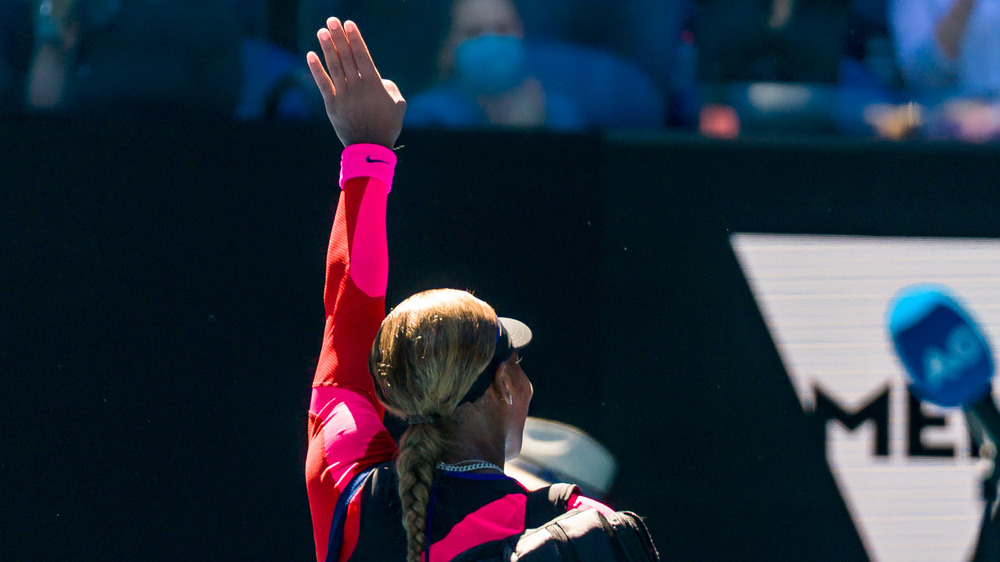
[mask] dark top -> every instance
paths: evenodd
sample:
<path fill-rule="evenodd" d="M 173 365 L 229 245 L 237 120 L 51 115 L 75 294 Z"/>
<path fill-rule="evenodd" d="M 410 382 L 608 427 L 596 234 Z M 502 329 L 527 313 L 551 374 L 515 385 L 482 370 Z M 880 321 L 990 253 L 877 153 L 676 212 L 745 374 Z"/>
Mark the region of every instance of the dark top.
<path fill-rule="evenodd" d="M 778 29 L 769 26 L 772 2 L 768 0 L 700 0 L 698 22 L 695 38 L 699 56 L 698 67 L 700 80 L 705 83 L 750 82 L 762 81 L 832 83 L 837 81 L 840 60 L 845 52 L 846 22 L 851 0 L 796 0 L 788 21 Z"/>

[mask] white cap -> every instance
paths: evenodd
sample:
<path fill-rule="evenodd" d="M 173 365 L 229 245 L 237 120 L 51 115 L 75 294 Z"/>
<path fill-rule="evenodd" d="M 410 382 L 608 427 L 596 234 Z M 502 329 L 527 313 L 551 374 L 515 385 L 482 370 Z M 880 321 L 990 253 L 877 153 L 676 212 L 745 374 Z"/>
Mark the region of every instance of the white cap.
<path fill-rule="evenodd" d="M 497 317 L 500 323 L 506 331 L 511 345 L 515 349 L 520 349 L 527 345 L 532 340 L 532 333 L 529 327 L 521 321 L 512 318 L 502 317 Z"/>

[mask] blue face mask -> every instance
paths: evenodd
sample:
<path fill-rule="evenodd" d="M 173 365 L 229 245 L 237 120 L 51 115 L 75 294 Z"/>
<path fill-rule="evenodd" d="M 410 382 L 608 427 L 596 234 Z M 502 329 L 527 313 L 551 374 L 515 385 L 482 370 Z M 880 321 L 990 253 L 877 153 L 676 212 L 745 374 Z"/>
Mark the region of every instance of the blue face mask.
<path fill-rule="evenodd" d="M 463 41 L 456 47 L 455 60 L 457 75 L 462 84 L 471 91 L 475 93 L 495 94 L 511 89 L 520 84 L 524 77 L 524 49 L 522 40 L 516 36 L 496 35 L 485 35 Z"/>

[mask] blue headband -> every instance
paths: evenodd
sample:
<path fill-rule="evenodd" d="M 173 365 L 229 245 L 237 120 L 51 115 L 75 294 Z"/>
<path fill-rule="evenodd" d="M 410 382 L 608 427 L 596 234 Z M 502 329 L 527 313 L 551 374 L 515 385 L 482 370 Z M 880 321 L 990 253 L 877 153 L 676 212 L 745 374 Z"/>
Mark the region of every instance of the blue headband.
<path fill-rule="evenodd" d="M 502 363 L 506 361 L 515 350 L 511 343 L 507 332 L 502 323 L 498 321 L 498 334 L 493 356 L 490 362 L 484 370 L 480 373 L 472 386 L 459 403 L 459 406 L 468 402 L 473 402 L 479 399 L 486 391 L 492 383 L 496 371 Z"/>

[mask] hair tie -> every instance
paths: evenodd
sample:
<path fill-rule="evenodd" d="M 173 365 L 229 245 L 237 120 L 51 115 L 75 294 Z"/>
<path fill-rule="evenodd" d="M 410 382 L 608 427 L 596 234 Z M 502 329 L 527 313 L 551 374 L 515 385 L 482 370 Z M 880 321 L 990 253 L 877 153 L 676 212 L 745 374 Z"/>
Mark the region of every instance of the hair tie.
<path fill-rule="evenodd" d="M 408 426 L 418 425 L 423 424 L 428 424 L 437 425 L 440 419 L 440 415 L 414 415 L 406 418 L 406 422 Z"/>

